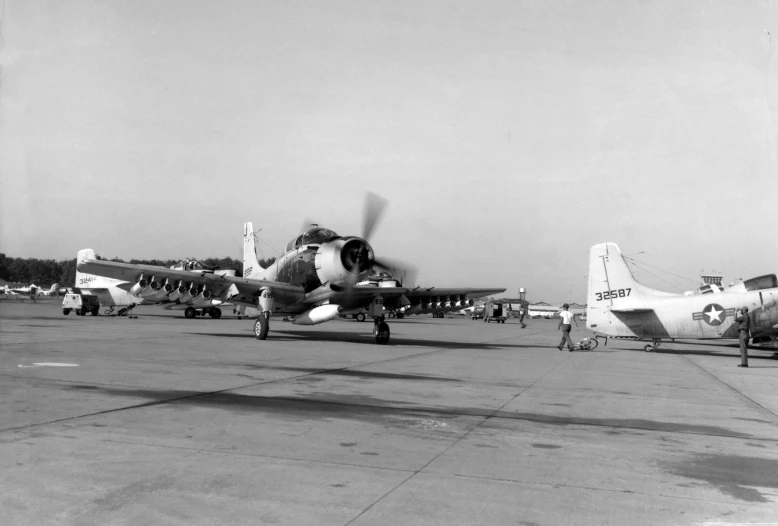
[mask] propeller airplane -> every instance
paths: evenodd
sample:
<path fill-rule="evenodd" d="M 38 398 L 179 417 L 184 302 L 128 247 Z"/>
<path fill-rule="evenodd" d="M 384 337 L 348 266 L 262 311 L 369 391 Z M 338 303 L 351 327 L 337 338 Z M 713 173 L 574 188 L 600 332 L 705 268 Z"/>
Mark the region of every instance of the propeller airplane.
<path fill-rule="evenodd" d="M 663 340 L 738 338 L 738 324 L 734 322 L 737 313 L 743 306 L 749 309 L 748 315 L 751 319 L 751 335 L 754 343 L 771 343 L 778 349 L 778 279 L 774 273 L 735 283 L 726 288 L 719 285 L 705 285 L 693 294 L 675 294 L 652 289 L 637 282 L 618 246 L 612 242 L 593 246 L 590 251 L 587 314 L 587 327 L 598 336 L 653 341 L 643 348 L 649 352 L 659 347 Z"/>
<path fill-rule="evenodd" d="M 91 250 L 79 252 L 77 270 L 132 283 L 131 292 L 142 296 L 152 290 L 156 302 L 178 293 L 176 301 L 206 299 L 215 299 L 257 309 L 259 314 L 253 326 L 257 340 L 265 340 L 268 336 L 271 314 L 295 315 L 294 324 L 313 325 L 331 320 L 345 313 L 363 311 L 373 318 L 376 344 L 387 344 L 391 333 L 383 314 L 384 309 L 410 312 L 424 308 L 453 309 L 472 305 L 474 299 L 506 291 L 504 288 L 476 288 L 414 289 L 403 286 L 401 280 L 410 278 L 414 268 L 399 261 L 377 257 L 368 241 L 381 218 L 388 201 L 374 194 L 367 194 L 361 236 L 341 236 L 331 230 L 311 225 L 287 244 L 283 255 L 266 269 L 260 267 L 256 254 L 255 237 L 251 222 L 244 224 L 244 262 L 243 277 L 215 272 L 197 272 L 146 265 L 137 265 L 99 260 L 90 257 Z M 392 281 L 381 281 L 378 286 L 359 286 L 373 270 L 388 272 L 399 279 Z"/>

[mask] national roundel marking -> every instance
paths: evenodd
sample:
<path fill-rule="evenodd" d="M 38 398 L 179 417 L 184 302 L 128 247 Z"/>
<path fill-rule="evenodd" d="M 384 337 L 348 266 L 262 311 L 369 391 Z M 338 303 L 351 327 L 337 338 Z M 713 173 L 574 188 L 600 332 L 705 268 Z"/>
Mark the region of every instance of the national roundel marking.
<path fill-rule="evenodd" d="M 725 309 L 718 304 L 710 304 L 705 307 L 702 312 L 703 316 L 703 320 L 707 323 L 712 326 L 717 326 L 722 324 L 725 318 Z"/>

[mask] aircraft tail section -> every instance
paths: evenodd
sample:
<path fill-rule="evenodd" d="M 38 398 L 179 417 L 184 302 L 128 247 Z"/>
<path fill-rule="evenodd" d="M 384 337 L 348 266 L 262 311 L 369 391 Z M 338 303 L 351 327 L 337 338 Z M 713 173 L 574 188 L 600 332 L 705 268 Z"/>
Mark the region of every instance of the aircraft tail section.
<path fill-rule="evenodd" d="M 258 261 L 256 249 L 256 237 L 254 233 L 253 226 L 251 222 L 244 223 L 243 246 L 243 278 L 259 279 L 263 274 L 263 270 Z"/>
<path fill-rule="evenodd" d="M 675 295 L 649 288 L 637 282 L 618 246 L 613 243 L 603 243 L 592 246 L 590 253 L 589 280 L 587 298 L 587 326 L 595 329 L 612 323 L 611 313 L 622 315 L 648 313 L 652 311 L 650 300 Z"/>
<path fill-rule="evenodd" d="M 76 273 L 75 288 L 107 288 L 115 284 L 116 280 L 96 275 L 84 273 L 77 270 Z M 94 251 L 91 249 L 81 249 L 77 255 L 77 264 L 88 259 L 96 259 Z"/>

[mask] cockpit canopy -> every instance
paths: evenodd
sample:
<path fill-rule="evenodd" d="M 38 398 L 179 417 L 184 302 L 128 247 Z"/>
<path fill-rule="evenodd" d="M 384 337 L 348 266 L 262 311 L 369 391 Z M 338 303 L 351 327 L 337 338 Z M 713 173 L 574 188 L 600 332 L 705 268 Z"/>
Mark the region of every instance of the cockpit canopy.
<path fill-rule="evenodd" d="M 769 274 L 750 279 L 743 282 L 745 287 L 746 291 L 755 291 L 773 288 L 778 288 L 778 279 L 775 274 Z"/>
<path fill-rule="evenodd" d="M 209 267 L 196 260 L 185 260 L 171 266 L 170 268 L 175 270 L 198 271 L 209 271 L 213 272 L 217 267 Z"/>
<path fill-rule="evenodd" d="M 341 237 L 333 231 L 323 228 L 314 228 L 308 230 L 288 243 L 285 249 L 286 252 L 304 245 L 313 244 L 320 244 L 332 241 Z"/>

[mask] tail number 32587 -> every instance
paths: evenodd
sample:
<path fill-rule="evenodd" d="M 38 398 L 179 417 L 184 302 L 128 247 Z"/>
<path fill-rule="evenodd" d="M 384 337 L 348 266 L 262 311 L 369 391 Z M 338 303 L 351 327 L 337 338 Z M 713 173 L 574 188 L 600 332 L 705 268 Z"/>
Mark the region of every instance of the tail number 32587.
<path fill-rule="evenodd" d="M 602 292 L 595 293 L 597 301 L 613 299 L 620 297 L 625 297 L 629 296 L 631 292 L 631 288 L 626 288 L 624 289 L 619 289 Z"/>

